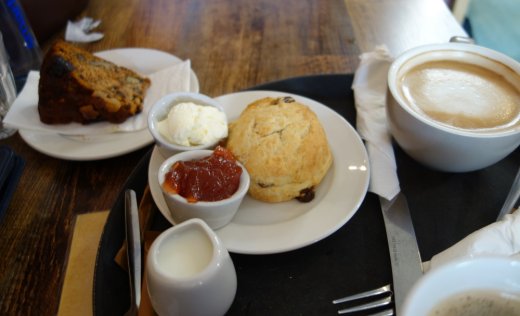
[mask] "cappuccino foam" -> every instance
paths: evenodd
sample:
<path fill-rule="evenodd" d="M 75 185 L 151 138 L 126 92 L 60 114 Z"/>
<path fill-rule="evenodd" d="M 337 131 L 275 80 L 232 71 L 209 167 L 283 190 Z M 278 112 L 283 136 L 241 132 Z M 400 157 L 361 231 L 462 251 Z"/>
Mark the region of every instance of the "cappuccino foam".
<path fill-rule="evenodd" d="M 443 301 L 427 314 L 430 316 L 435 316 L 439 315 L 446 316 L 484 316 L 488 315 L 507 316 L 511 316 L 520 315 L 520 298 L 518 295 L 506 293 L 501 293 L 489 290 L 476 290 L 472 291 L 460 293 Z"/>
<path fill-rule="evenodd" d="M 510 69 L 501 64 L 495 63 L 503 69 L 508 70 L 507 79 L 501 74 L 479 65 L 450 60 L 432 60 L 416 65 L 400 76 L 400 92 L 409 106 L 438 122 L 463 129 L 478 130 L 498 129 L 507 128 L 520 124 L 520 76 Z"/>

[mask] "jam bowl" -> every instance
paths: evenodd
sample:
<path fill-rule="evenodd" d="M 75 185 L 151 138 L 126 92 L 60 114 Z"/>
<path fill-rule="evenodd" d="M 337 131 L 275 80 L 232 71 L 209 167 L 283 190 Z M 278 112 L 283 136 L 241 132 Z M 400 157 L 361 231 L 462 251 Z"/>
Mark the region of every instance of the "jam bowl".
<path fill-rule="evenodd" d="M 218 147 L 214 150 L 194 150 L 182 152 L 174 155 L 165 160 L 160 166 L 158 174 L 158 181 L 167 205 L 174 221 L 177 224 L 193 218 L 199 218 L 203 220 L 213 229 L 218 229 L 228 224 L 237 212 L 244 197 L 248 192 L 250 181 L 249 175 L 245 167 L 239 162 L 235 160 L 231 153 L 222 147 Z M 220 168 L 217 172 L 213 168 Z"/>

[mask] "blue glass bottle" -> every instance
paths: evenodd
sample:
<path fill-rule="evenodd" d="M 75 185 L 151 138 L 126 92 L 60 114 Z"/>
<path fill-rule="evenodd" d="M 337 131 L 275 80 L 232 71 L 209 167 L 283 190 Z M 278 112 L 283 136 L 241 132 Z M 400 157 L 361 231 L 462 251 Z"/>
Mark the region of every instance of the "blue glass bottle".
<path fill-rule="evenodd" d="M 29 70 L 39 70 L 42 59 L 42 53 L 36 38 L 21 6 L 17 0 L 0 0 L 0 30 L 3 35 L 6 49 L 10 59 L 10 64 L 15 80 L 17 89 L 19 92 L 25 83 Z"/>

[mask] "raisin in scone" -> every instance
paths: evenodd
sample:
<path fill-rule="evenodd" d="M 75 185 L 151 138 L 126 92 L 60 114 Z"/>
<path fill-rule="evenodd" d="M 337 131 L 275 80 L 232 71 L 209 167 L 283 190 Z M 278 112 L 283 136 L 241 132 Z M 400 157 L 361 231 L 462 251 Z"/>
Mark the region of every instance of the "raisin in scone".
<path fill-rule="evenodd" d="M 314 195 L 314 189 L 323 179 L 332 163 L 333 159 L 324 130 L 315 114 L 306 106 L 297 102 L 292 97 L 278 98 L 267 97 L 256 101 L 248 105 L 237 120 L 230 124 L 227 147 L 246 168 L 250 174 L 251 180 L 249 192 L 251 196 L 259 200 L 269 202 L 281 202 L 296 198 L 305 202 L 310 201 Z"/>
<path fill-rule="evenodd" d="M 129 117 L 141 112 L 145 93 L 151 83 L 149 79 L 141 76 L 133 71 L 116 65 L 69 43 L 59 40 L 48 51 L 43 61 L 40 71 L 38 111 L 42 122 L 48 124 L 61 124 L 75 122 L 86 124 L 98 121 L 108 121 L 114 123 L 121 123 Z"/>

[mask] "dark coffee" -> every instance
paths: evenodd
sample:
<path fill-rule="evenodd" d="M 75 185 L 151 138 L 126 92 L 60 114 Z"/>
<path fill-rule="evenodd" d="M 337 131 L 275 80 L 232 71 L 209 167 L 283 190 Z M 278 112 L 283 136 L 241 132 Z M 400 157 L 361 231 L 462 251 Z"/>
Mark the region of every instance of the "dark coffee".
<path fill-rule="evenodd" d="M 485 315 L 502 316 L 511 316 L 520 315 L 520 298 L 518 295 L 503 293 L 487 290 L 460 293 L 443 301 L 431 310 L 427 316 L 481 316 Z"/>

